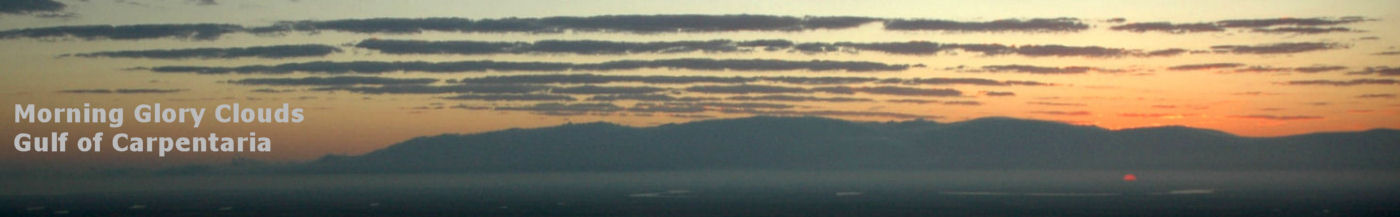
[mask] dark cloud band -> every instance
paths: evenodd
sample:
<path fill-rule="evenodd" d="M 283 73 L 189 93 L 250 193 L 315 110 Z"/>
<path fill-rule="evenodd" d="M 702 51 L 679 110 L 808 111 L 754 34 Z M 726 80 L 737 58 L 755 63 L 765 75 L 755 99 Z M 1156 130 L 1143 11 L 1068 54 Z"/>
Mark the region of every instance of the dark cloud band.
<path fill-rule="evenodd" d="M 763 59 L 708 59 L 693 58 L 687 59 L 637 60 L 625 60 L 596 63 L 528 62 L 500 62 L 487 60 L 446 62 L 404 61 L 386 62 L 372 61 L 338 62 L 323 61 L 269 65 L 254 65 L 230 67 L 184 66 L 163 66 L 147 68 L 134 68 L 163 73 L 230 74 L 284 74 L 296 72 L 338 74 L 350 73 L 377 74 L 393 72 L 423 72 L 440 73 L 502 71 L 603 71 L 649 69 L 659 68 L 716 71 L 722 70 L 745 71 L 781 71 L 798 70 L 863 72 L 886 71 L 902 71 L 908 69 L 909 65 L 859 61 L 832 61 L 824 60 L 798 61 Z"/>
<path fill-rule="evenodd" d="M 247 85 L 326 85 L 330 86 L 347 85 L 394 85 L 417 84 L 429 84 L 437 82 L 439 79 L 427 78 L 396 78 L 374 77 L 352 76 L 340 76 L 336 77 L 316 77 L 294 78 L 252 78 L 227 81 L 229 83 Z"/>
<path fill-rule="evenodd" d="M 192 58 L 203 59 L 221 59 L 244 58 L 250 57 L 275 59 L 282 58 L 305 57 L 321 57 L 334 53 L 341 52 L 341 49 L 333 46 L 312 44 L 288 45 L 265 46 L 234 48 L 202 48 L 184 49 L 150 50 L 110 51 L 63 55 L 65 56 L 88 57 L 133 58 L 176 59 L 188 59 Z"/>

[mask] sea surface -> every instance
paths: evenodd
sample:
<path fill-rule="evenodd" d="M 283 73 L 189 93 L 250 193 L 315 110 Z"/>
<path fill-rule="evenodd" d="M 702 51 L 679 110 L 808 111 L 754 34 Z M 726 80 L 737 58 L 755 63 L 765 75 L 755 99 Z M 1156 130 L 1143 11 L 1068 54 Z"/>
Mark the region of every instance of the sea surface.
<path fill-rule="evenodd" d="M 0 216 L 1400 216 L 1400 172 L 1390 171 L 1075 171 L 982 170 L 976 171 L 736 171 L 462 174 L 398 174 L 154 176 L 0 177 Z M 1136 177 L 1136 182 L 1122 179 L 1128 173 Z"/>

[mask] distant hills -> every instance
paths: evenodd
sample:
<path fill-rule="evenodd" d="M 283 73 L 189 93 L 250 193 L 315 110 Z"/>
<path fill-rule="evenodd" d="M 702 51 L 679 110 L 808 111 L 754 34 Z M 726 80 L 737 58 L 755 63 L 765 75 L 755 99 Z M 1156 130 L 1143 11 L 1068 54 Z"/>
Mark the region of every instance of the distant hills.
<path fill-rule="evenodd" d="M 467 135 L 444 135 L 416 138 L 361 156 L 328 156 L 312 162 L 278 166 L 277 172 L 308 173 L 433 173 L 587 171 L 664 171 L 749 169 L 768 170 L 931 170 L 954 169 L 1135 169 L 1276 170 L 1398 169 L 1400 164 L 1400 130 L 1380 129 L 1357 132 L 1323 133 L 1267 138 L 1242 137 L 1218 131 L 1183 127 L 1162 127 L 1116 130 L 1043 121 L 1003 118 L 985 118 L 953 123 L 939 123 L 927 121 L 883 122 L 858 122 L 812 117 L 752 117 L 733 119 L 711 120 L 638 128 L 606 123 L 571 124 L 535 129 L 515 129 Z"/>

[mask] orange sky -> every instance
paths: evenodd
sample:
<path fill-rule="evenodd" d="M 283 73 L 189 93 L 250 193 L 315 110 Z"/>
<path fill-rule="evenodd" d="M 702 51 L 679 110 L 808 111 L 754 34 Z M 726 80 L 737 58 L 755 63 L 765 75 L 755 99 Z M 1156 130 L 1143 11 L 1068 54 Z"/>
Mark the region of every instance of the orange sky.
<path fill-rule="evenodd" d="M 742 101 L 796 106 L 783 112 L 835 111 L 929 116 L 942 123 L 995 116 L 1050 120 L 1114 129 L 1174 125 L 1214 129 L 1245 136 L 1273 136 L 1400 127 L 1400 91 L 1395 84 L 1331 85 L 1287 85 L 1289 81 L 1379 79 L 1397 79 L 1394 74 L 1362 72 L 1397 68 L 1395 48 L 1400 29 L 1396 29 L 1397 4 L 1389 1 L 1292 1 L 1284 3 L 1245 1 L 1231 3 L 1166 1 L 1137 4 L 1088 1 L 924 3 L 920 1 L 873 4 L 860 1 L 817 3 L 757 3 L 707 4 L 703 1 L 665 3 L 619 1 L 585 5 L 532 1 L 485 5 L 471 1 L 369 2 L 350 4 L 320 1 L 225 3 L 217 5 L 131 1 L 141 4 L 65 1 L 67 18 L 44 18 L 31 14 L 0 14 L 0 30 L 96 24 L 226 23 L 254 27 L 286 20 L 323 20 L 382 17 L 414 18 L 427 17 L 499 18 L 633 14 L 749 14 L 791 16 L 865 16 L 879 18 L 932 19 L 977 23 L 995 20 L 1070 17 L 1088 28 L 1072 31 L 892 31 L 878 21 L 853 28 L 792 31 L 746 31 L 639 33 L 632 32 L 498 33 L 425 32 L 419 33 L 290 32 L 279 34 L 229 33 L 212 40 L 160 38 L 138 40 L 16 37 L 0 39 L 0 92 L 10 113 L 14 104 L 35 104 L 40 107 L 80 107 L 82 103 L 127 109 L 127 126 L 113 129 L 103 124 L 36 124 L 5 122 L 6 135 L 60 131 L 86 136 L 98 131 L 146 136 L 207 136 L 208 132 L 237 136 L 253 131 L 274 141 L 274 152 L 234 154 L 176 153 L 162 159 L 146 153 L 20 153 L 8 148 L 0 152 L 0 165 L 41 168 L 52 163 L 103 167 L 119 161 L 135 167 L 223 162 L 236 156 L 275 161 L 303 161 L 329 154 L 361 154 L 416 136 L 547 126 L 571 122 L 605 121 L 640 126 L 708 119 L 752 116 L 754 112 L 724 112 L 714 107 L 702 112 L 628 112 L 646 102 L 627 100 L 604 102 L 586 100 L 598 94 L 569 94 L 575 101 L 498 101 L 445 99 L 462 93 L 373 94 L 350 91 L 317 91 L 315 85 L 281 86 L 230 84 L 231 79 L 329 77 L 338 75 L 304 71 L 281 74 L 223 74 L 159 73 L 135 67 L 183 66 L 228 67 L 326 61 L 467 61 L 593 63 L 621 60 L 648 60 L 681 58 L 857 61 L 916 66 L 901 70 L 867 72 L 794 70 L 764 71 L 677 69 L 500 71 L 431 73 L 414 71 L 348 75 L 393 78 L 432 78 L 431 86 L 453 86 L 446 80 L 500 76 L 578 74 L 651 76 L 931 78 L 966 78 L 1050 83 L 1054 86 L 1009 86 L 922 84 L 895 85 L 906 88 L 958 90 L 957 96 L 814 92 L 782 94 L 828 98 L 841 97 L 868 100 L 857 102 Z M 538 52 L 482 54 L 390 54 L 353 45 L 370 38 L 386 40 L 524 42 L 547 40 L 595 40 L 625 42 L 782 39 L 794 42 L 898 42 L 923 41 L 960 44 L 996 44 L 1021 47 L 1039 45 L 1117 48 L 1143 52 L 1179 48 L 1189 52 L 1169 56 L 991 55 L 964 50 L 912 55 L 872 51 L 807 52 L 785 49 L 771 51 L 586 54 Z M 295 124 L 221 124 L 206 116 L 204 127 L 194 128 L 186 124 L 141 124 L 131 120 L 132 106 L 151 103 L 167 106 L 208 107 L 237 102 L 246 106 L 276 106 L 285 103 L 306 109 L 306 122 Z M 226 48 L 320 43 L 343 50 L 323 56 L 282 58 L 207 58 L 169 59 L 90 57 L 59 57 L 66 54 L 157 49 Z M 1276 20 L 1282 18 L 1337 20 L 1359 15 L 1364 21 L 1333 25 L 1278 25 L 1263 28 L 1316 27 L 1348 30 L 1316 34 L 1258 32 L 1253 28 L 1227 28 L 1222 31 L 1191 33 L 1113 31 L 1112 26 L 1146 22 L 1207 23 L 1233 19 Z M 739 103 L 730 97 L 769 95 L 758 93 L 737 94 L 690 91 L 688 87 L 723 84 L 702 83 L 668 84 L 621 82 L 594 85 L 616 87 L 654 87 L 668 90 L 657 93 L 679 97 L 712 97 L 714 102 Z M 624 110 L 559 116 L 502 109 L 548 103 L 609 103 Z M 1253 53 L 1220 51 L 1212 45 L 1268 46 L 1282 43 L 1317 44 L 1333 46 L 1317 50 Z M 984 67 L 1012 65 L 1052 68 L 1089 67 L 1104 69 L 1078 73 L 988 72 Z M 878 83 L 827 85 L 796 84 L 759 81 L 747 84 L 795 88 L 891 86 Z M 177 90 L 173 93 L 119 94 L 72 93 L 88 89 L 144 89 Z M 837 115 L 832 118 L 871 121 L 906 120 L 910 117 Z M 1178 66 L 1235 62 L 1235 67 L 1194 70 L 1170 70 Z M 1295 68 L 1335 66 L 1335 70 L 1305 73 Z M 910 99 L 940 101 L 923 104 L 889 102 Z M 1270 72 L 1242 72 L 1251 67 L 1278 69 Z M 1015 96 L 991 96 L 986 92 L 1011 92 Z M 557 87 L 576 87 L 582 84 L 553 84 Z M 457 105 L 485 109 L 452 109 Z M 268 88 L 279 93 L 254 92 Z"/>

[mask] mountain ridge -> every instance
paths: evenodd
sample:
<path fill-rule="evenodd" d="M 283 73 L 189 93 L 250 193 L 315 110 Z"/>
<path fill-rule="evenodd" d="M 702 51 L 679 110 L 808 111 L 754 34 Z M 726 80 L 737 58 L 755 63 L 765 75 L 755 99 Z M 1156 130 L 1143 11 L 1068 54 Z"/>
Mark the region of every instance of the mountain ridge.
<path fill-rule="evenodd" d="M 1304 134 L 1278 137 L 1245 137 L 1214 130 L 1176 126 L 1111 130 L 1093 126 L 1083 126 L 1047 121 L 999 117 L 944 123 L 920 120 L 896 122 L 858 122 L 816 117 L 757 117 L 709 120 L 645 127 L 633 127 L 604 122 L 579 123 L 529 129 L 512 129 L 472 134 L 447 134 L 414 138 L 364 155 L 326 157 L 316 161 L 276 168 L 282 172 L 337 173 L 438 173 L 568 171 L 666 171 L 729 169 L 803 170 L 909 169 L 920 170 L 957 169 L 1261 169 L 1400 168 L 1400 159 L 1392 156 L 1400 151 L 1400 130 L 1378 129 L 1354 132 Z"/>

